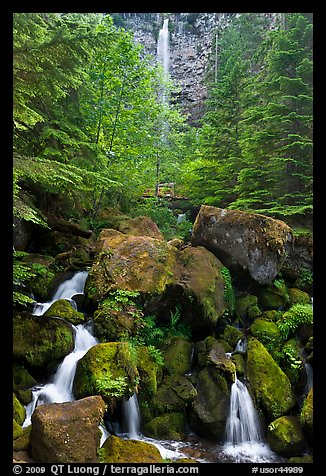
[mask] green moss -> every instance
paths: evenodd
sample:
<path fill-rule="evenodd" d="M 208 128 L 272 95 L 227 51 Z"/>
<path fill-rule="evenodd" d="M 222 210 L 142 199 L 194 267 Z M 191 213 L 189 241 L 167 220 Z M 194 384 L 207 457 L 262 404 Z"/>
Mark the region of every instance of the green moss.
<path fill-rule="evenodd" d="M 19 425 L 15 419 L 13 419 L 13 440 L 15 440 L 21 436 L 22 436 L 23 432 L 23 430 L 20 424 Z"/>
<path fill-rule="evenodd" d="M 305 304 L 297 303 L 292 306 L 289 310 L 284 313 L 281 319 L 277 323 L 280 330 L 283 338 L 286 339 L 292 334 L 301 326 L 313 323 L 313 309 L 311 304 Z"/>
<path fill-rule="evenodd" d="M 266 310 L 270 310 L 274 309 L 278 310 L 284 308 L 289 302 L 289 296 L 287 287 L 284 281 L 275 279 L 271 285 L 265 286 L 261 288 L 258 295 L 258 299 L 259 305 L 262 309 Z"/>
<path fill-rule="evenodd" d="M 221 337 L 223 339 L 232 347 L 232 351 L 234 349 L 237 343 L 243 336 L 243 335 L 242 331 L 241 331 L 235 327 L 230 325 L 226 325 L 226 326 Z"/>
<path fill-rule="evenodd" d="M 313 432 L 313 389 L 311 388 L 303 404 L 302 408 L 300 412 L 300 421 L 302 425 L 305 432 L 310 436 L 312 436 Z"/>
<path fill-rule="evenodd" d="M 289 305 L 291 306 L 296 303 L 309 304 L 311 303 L 311 299 L 309 294 L 297 288 L 290 288 L 289 291 Z"/>
<path fill-rule="evenodd" d="M 170 374 L 184 375 L 188 371 L 190 370 L 191 364 L 191 357 L 193 345 L 182 337 L 174 336 L 167 340 L 165 344 L 162 348 L 162 351 L 165 363 L 163 368 Z"/>
<path fill-rule="evenodd" d="M 63 299 L 59 299 L 53 303 L 49 309 L 45 312 L 44 316 L 49 317 L 47 318 L 54 317 L 59 317 L 76 325 L 77 324 L 83 323 L 85 319 L 83 313 L 76 311 L 67 300 Z"/>
<path fill-rule="evenodd" d="M 288 376 L 293 386 L 299 382 L 303 368 L 303 364 L 302 359 L 300 355 L 300 347 L 299 343 L 297 339 L 293 338 L 285 343 L 282 349 L 282 357 L 280 365 L 282 369 Z"/>
<path fill-rule="evenodd" d="M 101 463 L 163 463 L 163 460 L 158 449 L 153 445 L 144 441 L 132 440 L 125 440 L 112 435 L 106 441 L 98 453 L 99 457 Z"/>
<path fill-rule="evenodd" d="M 236 301 L 236 308 L 235 306 L 237 316 L 241 319 L 245 319 L 248 315 L 248 309 L 253 306 L 255 306 L 258 304 L 258 300 L 257 296 L 245 293 L 239 296 L 237 296 Z"/>
<path fill-rule="evenodd" d="M 232 356 L 232 360 L 234 363 L 236 367 L 236 372 L 238 377 L 243 376 L 244 376 L 246 368 L 246 364 L 244 359 L 242 355 L 238 354 L 236 354 Z"/>
<path fill-rule="evenodd" d="M 259 404 L 265 411 L 269 419 L 274 419 L 283 415 L 291 409 L 295 404 L 296 400 L 292 390 L 290 381 L 286 374 L 280 368 L 261 342 L 251 336 L 248 340 L 247 359 L 247 377 L 253 389 L 256 399 Z"/>
<path fill-rule="evenodd" d="M 185 426 L 184 417 L 182 413 L 176 412 L 171 412 L 160 415 L 149 422 L 144 426 L 143 430 L 146 435 L 153 438 L 162 439 L 166 439 L 181 440 L 184 436 L 185 430 Z"/>
<path fill-rule="evenodd" d="M 15 394 L 13 394 L 13 417 L 16 421 L 17 423 L 21 425 L 24 422 L 26 413 L 24 407 L 17 398 Z"/>
<path fill-rule="evenodd" d="M 31 387 L 36 384 L 35 380 L 23 366 L 19 365 L 14 365 L 13 372 L 13 390 L 16 391 L 22 389 L 30 388 Z"/>
<path fill-rule="evenodd" d="M 250 331 L 254 337 L 256 337 L 259 341 L 263 343 L 265 347 L 271 355 L 275 358 L 275 354 L 280 350 L 281 340 L 282 342 L 280 331 L 278 327 L 274 322 L 261 318 L 257 318 L 250 327 Z"/>
<path fill-rule="evenodd" d="M 73 332 L 71 326 L 62 320 L 49 318 L 44 316 L 38 317 L 15 313 L 13 323 L 13 354 L 16 360 L 24 362 L 32 366 L 39 367 L 44 366 L 52 362 L 63 358 L 73 350 L 74 344 Z"/>
<path fill-rule="evenodd" d="M 25 451 L 29 449 L 30 445 L 30 441 L 31 425 L 23 429 L 23 434 L 13 441 L 13 450 L 18 452 L 19 451 Z"/>
<path fill-rule="evenodd" d="M 138 347 L 137 352 L 137 366 L 140 378 L 139 389 L 139 394 L 140 398 L 147 400 L 153 398 L 157 391 L 157 373 L 159 370 L 158 366 L 153 359 L 149 353 L 147 347 Z"/>
<path fill-rule="evenodd" d="M 267 439 L 272 450 L 279 454 L 286 456 L 300 456 L 304 450 L 305 446 L 304 436 L 298 420 L 296 417 L 288 416 L 283 416 L 274 421 L 268 426 Z"/>
<path fill-rule="evenodd" d="M 95 345 L 78 361 L 73 387 L 76 398 L 81 398 L 93 395 L 101 395 L 107 402 L 112 397 L 120 398 L 124 396 L 129 397 L 135 392 L 139 381 L 139 377 L 134 358 L 131 354 L 127 343 L 123 342 L 112 342 Z"/>

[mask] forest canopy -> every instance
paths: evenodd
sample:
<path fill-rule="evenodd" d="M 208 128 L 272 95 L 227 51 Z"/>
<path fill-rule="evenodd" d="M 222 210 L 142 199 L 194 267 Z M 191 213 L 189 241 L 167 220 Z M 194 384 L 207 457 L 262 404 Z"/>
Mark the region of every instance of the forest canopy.
<path fill-rule="evenodd" d="M 59 206 L 68 219 L 83 212 L 91 226 L 93 218 L 103 206 L 113 206 L 128 211 L 149 187 L 155 188 L 156 181 L 176 183 L 178 193 L 195 203 L 253 211 L 276 216 L 304 215 L 312 213 L 312 20 L 309 14 L 291 13 L 279 14 L 273 28 L 264 14 L 245 13 L 236 15 L 218 37 L 218 45 L 213 45 L 206 76 L 208 98 L 199 124 L 191 126 L 175 101 L 160 102 L 160 90 L 163 84 L 169 100 L 178 86 L 163 74 L 162 67 L 134 41 L 133 34 L 117 24 L 109 14 L 53 13 L 14 13 L 13 18 L 13 58 L 14 216 L 46 227 L 46 214 Z M 212 53 L 218 50 L 218 57 Z"/>

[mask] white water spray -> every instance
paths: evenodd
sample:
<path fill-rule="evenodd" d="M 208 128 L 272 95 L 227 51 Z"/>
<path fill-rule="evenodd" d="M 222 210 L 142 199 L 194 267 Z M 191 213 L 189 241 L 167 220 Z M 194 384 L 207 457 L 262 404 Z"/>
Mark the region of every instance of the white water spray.
<path fill-rule="evenodd" d="M 65 357 L 50 380 L 48 384 L 36 386 L 32 392 L 32 400 L 26 407 L 26 417 L 22 427 L 25 427 L 31 424 L 31 417 L 36 407 L 39 405 L 47 403 L 60 403 L 74 401 L 74 398 L 72 388 L 78 360 L 80 360 L 90 348 L 98 343 L 97 339 L 93 336 L 85 326 L 81 324 L 73 327 L 75 335 L 75 346 L 73 351 Z"/>
<path fill-rule="evenodd" d="M 134 393 L 127 401 L 126 398 L 123 402 L 124 425 L 129 438 L 132 439 L 139 439 L 140 435 L 140 423 L 141 423 L 139 407 L 138 404 L 137 395 Z"/>
<path fill-rule="evenodd" d="M 74 274 L 72 278 L 61 283 L 57 290 L 50 301 L 43 303 L 35 303 L 33 310 L 33 315 L 40 316 L 44 314 L 56 300 L 61 299 L 65 299 L 69 301 L 74 308 L 76 308 L 76 303 L 72 299 L 73 296 L 77 294 L 84 294 L 84 289 L 86 280 L 88 275 L 88 271 L 81 271 Z"/>
<path fill-rule="evenodd" d="M 169 19 L 165 19 L 163 25 L 162 29 L 160 29 L 159 34 L 157 46 L 157 56 L 158 60 L 163 66 L 165 74 L 167 75 L 169 71 L 169 34 L 168 25 Z"/>

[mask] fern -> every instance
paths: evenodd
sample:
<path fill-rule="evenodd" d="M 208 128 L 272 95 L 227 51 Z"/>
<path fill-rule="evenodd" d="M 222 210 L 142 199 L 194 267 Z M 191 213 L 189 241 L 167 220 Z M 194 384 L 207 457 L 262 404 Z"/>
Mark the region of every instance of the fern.
<path fill-rule="evenodd" d="M 280 330 L 282 336 L 285 341 L 291 333 L 292 334 L 302 325 L 309 324 L 313 324 L 313 310 L 312 305 L 309 304 L 295 303 L 289 310 L 284 313 L 282 317 L 277 323 Z"/>

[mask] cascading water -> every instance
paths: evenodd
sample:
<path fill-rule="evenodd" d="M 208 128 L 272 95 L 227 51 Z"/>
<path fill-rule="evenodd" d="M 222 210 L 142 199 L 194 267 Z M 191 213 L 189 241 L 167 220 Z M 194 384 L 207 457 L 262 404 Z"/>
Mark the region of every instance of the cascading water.
<path fill-rule="evenodd" d="M 32 392 L 33 397 L 31 402 L 26 407 L 26 418 L 22 427 L 28 426 L 31 422 L 31 417 L 36 407 L 37 406 L 46 403 L 60 403 L 74 401 L 73 391 L 72 393 L 73 382 L 76 370 L 77 363 L 85 354 L 90 348 L 98 343 L 97 339 L 91 334 L 86 326 L 80 324 L 76 326 L 72 326 L 75 333 L 75 343 L 74 350 L 66 356 L 55 372 L 49 383 L 42 386 L 36 386 Z"/>
<path fill-rule="evenodd" d="M 135 393 L 127 400 L 123 400 L 123 405 L 124 425 L 129 438 L 132 439 L 139 439 L 140 435 L 140 414 L 137 397 Z"/>
<path fill-rule="evenodd" d="M 169 71 L 169 35 L 168 24 L 169 20 L 168 18 L 164 20 L 164 21 L 162 29 L 160 29 L 159 34 L 157 46 L 157 56 L 158 60 L 163 66 L 165 74 L 167 75 Z"/>
<path fill-rule="evenodd" d="M 22 427 L 30 425 L 33 412 L 37 406 L 46 403 L 60 403 L 72 401 L 74 400 L 72 389 L 78 360 L 83 357 L 90 348 L 98 343 L 97 339 L 92 335 L 89 325 L 84 325 L 80 324 L 76 326 L 72 325 L 74 332 L 74 340 L 75 342 L 73 351 L 65 357 L 48 383 L 44 385 L 35 386 L 32 390 L 32 400 L 26 407 L 26 417 Z M 37 303 L 36 315 L 42 315 L 50 305 L 58 299 L 70 299 L 77 294 L 83 294 L 86 280 L 88 273 L 85 271 L 75 273 L 72 278 L 61 283 L 54 295 L 52 301 L 47 303 L 43 303 L 43 310 L 41 309 L 42 303 Z"/>
<path fill-rule="evenodd" d="M 236 377 L 236 379 L 231 388 L 230 407 L 226 428 L 226 438 L 228 443 L 235 444 L 241 444 L 245 442 L 252 443 L 262 442 L 262 433 L 259 418 L 247 388 L 245 384 L 243 383 Z"/>
<path fill-rule="evenodd" d="M 73 296 L 79 294 L 84 294 L 84 289 L 86 280 L 88 275 L 88 271 L 81 271 L 74 274 L 72 278 L 61 283 L 57 290 L 50 301 L 43 303 L 36 303 L 35 302 L 32 315 L 40 316 L 43 315 L 56 300 L 61 299 L 67 299 L 75 309 L 76 305 L 72 298 Z"/>

